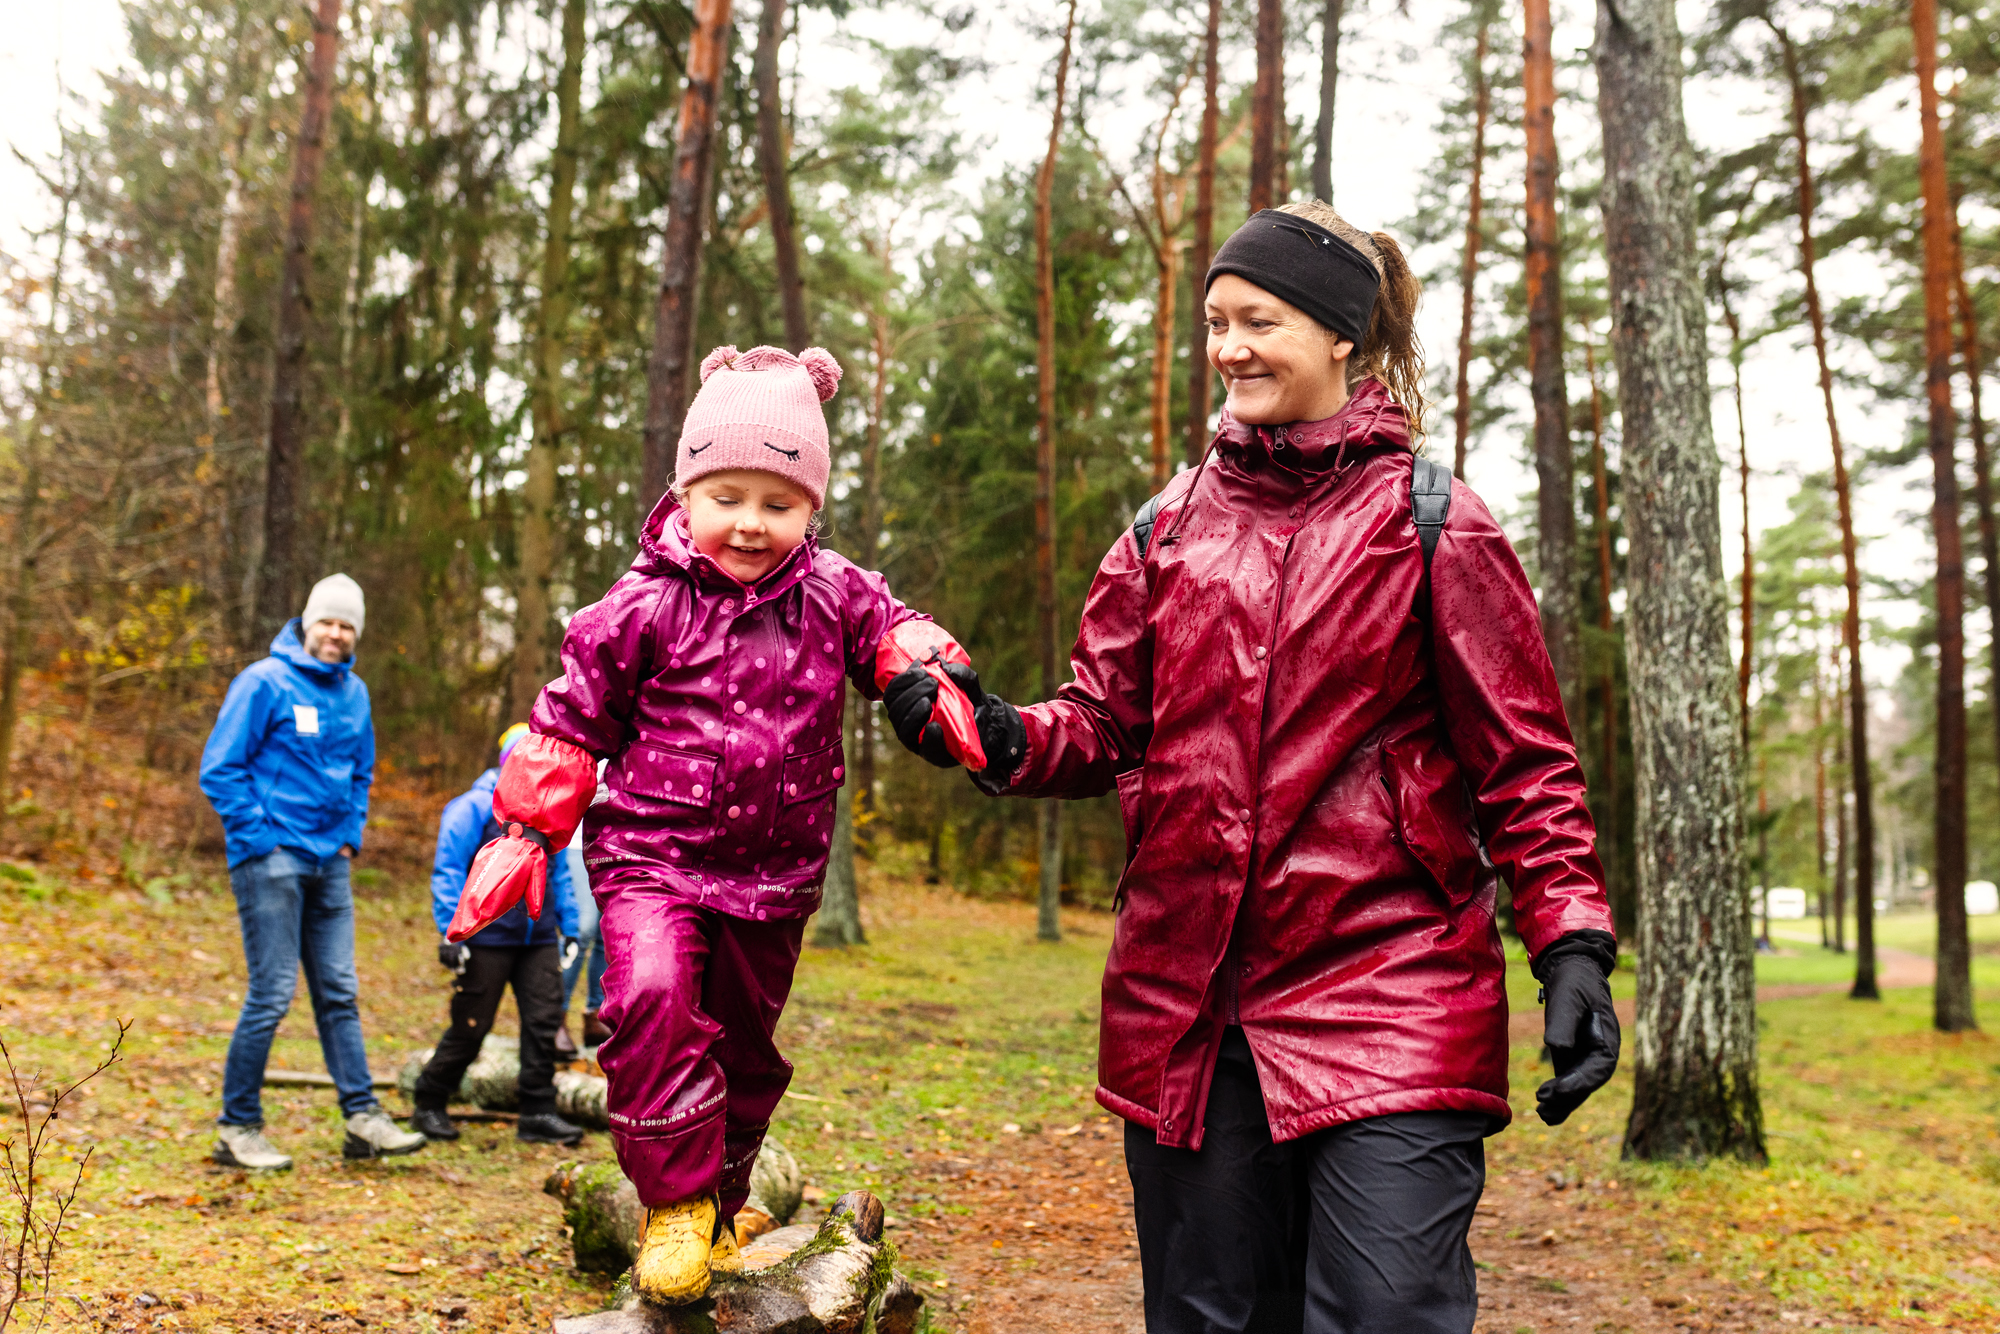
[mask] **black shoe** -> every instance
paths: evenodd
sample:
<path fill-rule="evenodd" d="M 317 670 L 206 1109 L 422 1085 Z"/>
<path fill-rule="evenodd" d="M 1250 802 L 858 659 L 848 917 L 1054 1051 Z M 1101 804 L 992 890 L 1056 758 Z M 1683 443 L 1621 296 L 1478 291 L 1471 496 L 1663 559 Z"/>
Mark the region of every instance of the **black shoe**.
<path fill-rule="evenodd" d="M 460 1138 L 460 1133 L 444 1110 L 418 1107 L 410 1118 L 410 1127 L 431 1140 L 451 1141 Z"/>
<path fill-rule="evenodd" d="M 584 1128 L 570 1122 L 553 1112 L 521 1114 L 517 1123 L 517 1139 L 523 1142 L 557 1144 L 567 1146 L 575 1145 L 585 1136 Z"/>

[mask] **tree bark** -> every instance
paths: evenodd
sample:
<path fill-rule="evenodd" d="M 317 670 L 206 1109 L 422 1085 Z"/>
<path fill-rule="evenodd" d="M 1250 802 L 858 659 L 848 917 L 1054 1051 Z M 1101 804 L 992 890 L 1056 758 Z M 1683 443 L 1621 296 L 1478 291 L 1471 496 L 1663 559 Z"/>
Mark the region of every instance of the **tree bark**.
<path fill-rule="evenodd" d="M 1879 999 L 1873 929 L 1874 867 L 1874 826 L 1867 728 L 1867 691 L 1861 656 L 1861 590 L 1852 501 L 1852 489 L 1834 399 L 1823 306 L 1816 282 L 1816 188 L 1809 155 L 1807 94 L 1793 41 L 1785 30 L 1770 23 L 1779 45 L 1790 89 L 1792 130 L 1797 154 L 1797 208 L 1800 230 L 1800 266 L 1832 456 L 1841 539 L 1846 606 L 1842 631 L 1849 649 L 1848 724 L 1851 782 L 1855 800 L 1853 867 L 1857 924 L 1855 980 L 1850 994 L 1855 999 Z M 1836 913 L 1836 940 L 1844 936 L 1844 919 Z M 1844 883 L 1837 888 L 1837 897 L 1844 898 Z"/>
<path fill-rule="evenodd" d="M 664 493 L 672 479 L 679 439 L 689 401 L 694 364 L 693 337 L 721 77 L 731 30 L 732 0 L 695 0 L 695 27 L 690 39 L 676 134 L 676 149 L 668 196 L 668 220 L 663 239 L 664 263 L 655 312 L 654 340 L 648 365 L 648 405 L 643 431 L 643 460 L 639 502 L 641 523 Z"/>
<path fill-rule="evenodd" d="M 1600 0 L 1595 52 L 1604 150 L 1603 213 L 1623 428 L 1624 525 L 1629 540 L 1627 646 L 1636 770 L 1639 919 L 1639 986 L 1634 1040 L 1635 1094 L 1623 1152 L 1645 1159 L 1766 1158 L 1757 1077 L 1752 945 L 1742 857 L 1741 789 L 1720 543 L 1718 461 L 1710 426 L 1705 304 L 1697 264 L 1693 159 L 1682 110 L 1680 37 L 1671 0 Z"/>
<path fill-rule="evenodd" d="M 1206 354 L 1207 327 L 1205 317 L 1206 274 L 1213 255 L 1215 161 L 1219 127 L 1219 31 L 1222 8 L 1221 0 L 1209 0 L 1204 39 L 1203 89 L 1204 99 L 1197 148 L 1195 213 L 1188 268 L 1191 287 L 1188 417 L 1184 456 L 1189 467 L 1197 465 L 1209 442 L 1208 424 L 1214 375 Z"/>
<path fill-rule="evenodd" d="M 1751 529 L 1750 488 L 1751 470 L 1747 449 L 1747 432 L 1743 403 L 1742 380 L 1743 341 L 1740 321 L 1729 300 L 1726 284 L 1720 282 L 1722 307 L 1730 337 L 1729 359 L 1732 373 L 1732 394 L 1739 439 L 1739 490 L 1741 529 L 1740 623 L 1741 645 L 1738 663 L 1738 695 L 1741 753 L 1745 764 L 1750 760 L 1752 741 L 1750 693 L 1755 661 L 1755 600 L 1754 541 Z"/>
<path fill-rule="evenodd" d="M 1282 113 L 1283 45 L 1283 0 L 1258 0 L 1255 34 L 1257 64 L 1252 107 L 1252 135 L 1248 209 L 1251 214 L 1274 206 L 1278 175 L 1278 133 Z"/>
<path fill-rule="evenodd" d="M 1614 905 L 1614 917 L 1623 917 L 1619 914 L 1622 861 L 1619 855 L 1618 815 L 1617 708 L 1615 659 L 1610 652 L 1615 623 L 1612 601 L 1614 577 L 1613 548 L 1608 515 L 1608 483 L 1603 430 L 1602 396 L 1597 375 L 1593 343 L 1585 340 L 1586 366 L 1590 381 L 1592 426 L 1592 461 L 1595 498 L 1595 529 L 1600 585 L 1600 627 L 1607 645 L 1607 661 L 1601 684 L 1602 741 L 1600 783 L 1602 792 L 1598 817 L 1600 859 L 1606 871 L 1608 896 Z"/>
<path fill-rule="evenodd" d="M 758 161 L 764 184 L 787 347 L 795 353 L 802 351 L 810 340 L 793 205 L 789 189 L 786 145 L 784 141 L 778 59 L 784 36 L 785 0 L 765 0 L 760 18 L 754 72 L 757 95 Z"/>
<path fill-rule="evenodd" d="M 1486 136 L 1491 104 L 1491 88 L 1484 65 L 1489 53 L 1490 11 L 1483 11 L 1478 33 L 1475 61 L 1475 120 L 1466 229 L 1461 274 L 1461 314 L 1454 416 L 1455 438 L 1454 474 L 1462 480 L 1466 474 L 1471 417 L 1470 363 L 1472 359 L 1475 288 L 1482 239 L 1483 195 L 1483 167 L 1486 154 Z"/>
<path fill-rule="evenodd" d="M 1846 953 L 1845 918 L 1848 886 L 1849 832 L 1847 801 L 1844 788 L 1837 792 L 1835 804 L 1835 835 L 1833 857 L 1833 948 L 1836 953 Z M 1846 694 L 1841 681 L 1841 645 L 1837 641 L 1834 652 L 1834 677 L 1836 735 L 1835 740 L 1835 777 L 1849 763 L 1848 730 L 1841 723 Z"/>
<path fill-rule="evenodd" d="M 1318 117 L 1315 135 L 1315 155 L 1313 171 L 1313 188 L 1316 198 L 1331 205 L 1333 201 L 1332 153 L 1336 95 L 1339 67 L 1339 48 L 1343 0 L 1325 0 L 1323 11 L 1322 63 Z M 1485 36 L 1485 25 L 1482 21 L 1481 30 L 1482 50 Z"/>
<path fill-rule="evenodd" d="M 1984 591 L 1989 612 L 1989 648 L 1991 680 L 2000 683 L 2000 530 L 1996 525 L 1992 494 L 1991 460 L 1988 448 L 1982 398 L 1983 356 L 1979 340 L 1977 312 L 1964 271 L 1962 239 L 1954 207 L 1953 226 L 1953 271 L 1960 336 L 1960 353 L 1966 369 L 1970 397 L 1968 419 L 1975 463 L 1975 497 L 1984 576 Z M 1995 709 L 1996 756 L 2000 756 L 2000 709 Z"/>
<path fill-rule="evenodd" d="M 890 231 L 885 228 L 876 257 L 881 269 L 882 286 L 876 304 L 868 316 L 873 377 L 869 395 L 867 426 L 860 458 L 860 509 L 852 556 L 864 569 L 875 570 L 880 562 L 880 538 L 884 512 L 881 469 L 889 362 L 893 349 L 887 292 L 895 285 Z M 874 831 L 869 824 L 875 812 L 876 759 L 873 706 L 864 701 L 857 713 L 856 753 L 853 762 L 856 815 L 864 839 L 872 848 Z"/>
<path fill-rule="evenodd" d="M 1576 533 L 1573 447 L 1569 436 L 1561 318 L 1561 240 L 1557 206 L 1558 164 L 1553 122 L 1555 101 L 1550 0 L 1526 0 L 1524 54 L 1524 127 L 1527 149 L 1525 226 L 1530 386 L 1534 409 L 1534 447 L 1538 487 L 1538 559 L 1541 587 L 1540 620 L 1566 713 L 1571 720 L 1583 717 L 1581 697 L 1580 609 L 1575 564 Z"/>
<path fill-rule="evenodd" d="M 1034 500 L 1037 568 L 1037 619 L 1043 699 L 1053 699 L 1060 682 L 1054 500 L 1056 387 L 1052 209 L 1054 180 L 1060 144 L 1077 2 L 1070 0 L 1058 68 L 1048 148 L 1037 179 L 1034 222 L 1036 267 L 1039 428 Z M 1048 941 L 1060 940 L 1059 922 L 1061 831 L 1059 802 L 1044 800 L 1040 814 L 1040 880 L 1038 938 Z"/>
<path fill-rule="evenodd" d="M 852 782 L 837 789 L 835 821 L 831 835 L 830 855 L 820 907 L 814 919 L 813 944 L 824 947 L 841 947 L 867 943 L 859 915 L 852 810 Z"/>
<path fill-rule="evenodd" d="M 309 288 L 316 194 L 333 91 L 342 0 L 317 0 L 313 22 L 314 32 L 298 138 L 295 145 L 288 220 L 275 329 L 275 352 L 267 449 L 261 567 L 256 573 L 254 636 L 270 635 L 298 612 L 302 555 L 298 548 L 306 424 L 303 400 L 311 303 Z"/>
<path fill-rule="evenodd" d="M 1156 254 L 1157 294 L 1154 327 L 1154 351 L 1151 393 L 1151 488 L 1156 494 L 1165 487 L 1171 475 L 1170 434 L 1170 411 L 1175 302 L 1179 273 L 1180 242 L 1163 234 Z"/>
<path fill-rule="evenodd" d="M 1828 842 L 1827 837 L 1827 767 L 1824 742 L 1825 712 L 1822 680 L 1818 661 L 1816 656 L 1813 665 L 1814 738 L 1813 742 L 1814 782 L 1815 845 L 1819 916 L 1822 929 L 1822 947 L 1826 948 L 1830 943 L 1827 903 Z"/>
<path fill-rule="evenodd" d="M 586 45 L 587 0 L 564 0 L 562 15 L 562 63 L 557 82 L 557 137 L 551 161 L 550 196 L 542 259 L 541 292 L 535 335 L 533 410 L 534 436 L 528 452 L 521 516 L 515 648 L 507 719 L 525 720 L 548 677 L 551 614 L 550 585 L 556 560 L 553 518 L 563 433 L 562 364 L 570 306 L 568 274 L 571 225 L 581 137 L 580 84 Z"/>
<path fill-rule="evenodd" d="M 1921 124 L 1919 159 L 1924 215 L 1923 228 L 1926 388 L 1934 488 L 1933 525 L 1937 550 L 1936 599 L 1938 659 L 1933 862 L 1932 873 L 1938 929 L 1934 1022 L 1939 1031 L 1954 1032 L 1975 1028 L 1964 888 L 1966 877 L 1966 722 L 1965 718 L 1961 506 L 1955 463 L 1955 426 L 1951 401 L 1952 353 L 1952 228 L 1951 203 L 1936 88 L 1938 34 L 1935 0 L 1912 0 L 1911 13 Z"/>

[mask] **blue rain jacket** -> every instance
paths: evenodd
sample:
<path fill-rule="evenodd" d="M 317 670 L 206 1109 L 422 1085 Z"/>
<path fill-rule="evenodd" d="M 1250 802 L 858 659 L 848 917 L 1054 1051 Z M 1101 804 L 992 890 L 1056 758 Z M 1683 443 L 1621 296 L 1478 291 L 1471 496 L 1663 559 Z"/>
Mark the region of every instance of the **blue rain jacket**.
<path fill-rule="evenodd" d="M 230 868 L 284 846 L 324 861 L 344 846 L 361 849 L 376 749 L 368 691 L 348 661 L 329 665 L 308 656 L 303 645 L 300 620 L 294 617 L 271 642 L 270 656 L 245 669 L 233 680 L 203 753 L 198 783 L 224 824 Z"/>
<path fill-rule="evenodd" d="M 483 772 L 470 789 L 447 804 L 441 817 L 431 882 L 434 918 L 441 935 L 454 916 L 470 869 L 490 819 L 499 768 Z M 579 935 L 579 920 L 567 854 L 558 852 L 548 857 L 548 906 L 539 919 L 528 918 L 525 900 L 465 943 L 477 947 L 511 947 L 554 943 L 558 932 L 571 939 Z"/>

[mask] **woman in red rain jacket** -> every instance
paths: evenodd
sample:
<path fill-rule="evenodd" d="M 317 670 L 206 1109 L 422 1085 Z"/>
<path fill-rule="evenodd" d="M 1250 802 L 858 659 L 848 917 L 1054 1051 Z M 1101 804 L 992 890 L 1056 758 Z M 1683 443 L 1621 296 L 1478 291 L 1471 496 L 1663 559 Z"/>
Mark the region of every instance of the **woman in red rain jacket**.
<path fill-rule="evenodd" d="M 1229 388 L 1220 431 L 1201 467 L 1178 476 L 1104 558 L 1084 610 L 1069 682 L 1052 702 L 1018 709 L 982 692 L 969 669 L 948 668 L 975 702 L 989 767 L 974 779 L 991 794 L 1078 798 L 1117 788 L 1129 828 L 1129 860 L 1103 985 L 1099 1103 L 1124 1118 L 1150 1331 L 1469 1332 L 1477 1288 L 1466 1236 L 1484 1178 L 1482 1138 L 1507 1124 L 1507 1007 L 1495 892 L 1507 880 L 1517 927 L 1548 994 L 1547 1036 L 1559 1075 L 1540 1090 L 1542 1118 L 1557 1124 L 1614 1070 L 1619 1036 L 1606 982 L 1617 952 L 1580 771 L 1528 582 L 1508 541 L 1478 496 L 1454 481 L 1428 570 L 1412 508 L 1413 425 L 1422 425 L 1422 365 L 1412 326 L 1419 288 L 1393 238 L 1360 232 L 1320 202 L 1259 213 L 1221 249 L 1208 277 L 1209 358 Z M 910 676 L 885 700 L 905 739 L 921 738 L 926 683 Z"/>

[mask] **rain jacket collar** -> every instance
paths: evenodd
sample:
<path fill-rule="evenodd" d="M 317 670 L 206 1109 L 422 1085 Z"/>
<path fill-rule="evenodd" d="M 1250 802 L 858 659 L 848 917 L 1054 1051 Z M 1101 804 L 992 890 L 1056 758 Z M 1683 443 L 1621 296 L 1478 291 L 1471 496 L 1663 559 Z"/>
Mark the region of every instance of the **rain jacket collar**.
<path fill-rule="evenodd" d="M 1239 456 L 1247 464 L 1267 460 L 1299 475 L 1341 468 L 1356 452 L 1381 448 L 1411 449 L 1411 435 L 1407 414 L 1378 379 L 1364 379 L 1338 413 L 1319 421 L 1259 427 L 1237 421 L 1226 407 L 1222 410 L 1216 448 Z"/>
<path fill-rule="evenodd" d="M 642 530 L 638 553 L 631 568 L 638 573 L 656 575 L 678 570 L 692 577 L 702 586 L 721 586 L 732 590 L 747 589 L 750 603 L 776 593 L 785 580 L 798 577 L 794 572 L 810 569 L 818 548 L 816 535 L 809 531 L 803 541 L 755 585 L 744 585 L 696 548 L 692 540 L 687 511 L 670 491 L 655 505 Z"/>
<path fill-rule="evenodd" d="M 270 646 L 270 655 L 330 686 L 340 685 L 353 670 L 353 657 L 334 664 L 328 664 L 315 658 L 306 651 L 303 641 L 303 626 L 301 617 L 293 617 L 276 635 Z"/>

